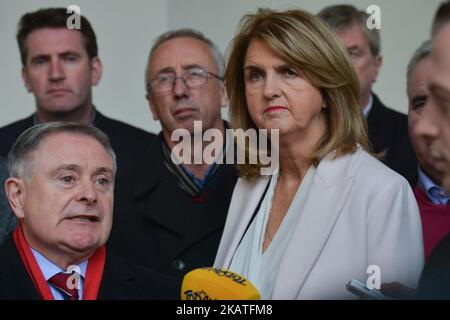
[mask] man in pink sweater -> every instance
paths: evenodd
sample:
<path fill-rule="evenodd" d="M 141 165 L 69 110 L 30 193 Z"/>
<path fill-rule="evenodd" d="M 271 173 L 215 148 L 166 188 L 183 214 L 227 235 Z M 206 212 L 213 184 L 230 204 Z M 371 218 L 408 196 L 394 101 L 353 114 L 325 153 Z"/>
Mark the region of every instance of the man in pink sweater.
<path fill-rule="evenodd" d="M 450 231 L 450 198 L 448 193 L 443 189 L 442 185 L 443 171 L 435 159 L 431 157 L 430 140 L 420 134 L 417 129 L 423 119 L 423 111 L 429 95 L 429 91 L 427 83 L 431 68 L 431 41 L 429 40 L 423 43 L 415 52 L 408 65 L 407 74 L 407 90 L 409 105 L 408 119 L 410 139 L 419 163 L 418 172 L 418 181 L 414 191 L 419 207 L 422 220 L 424 247 L 427 260 L 432 250 L 440 240 L 446 236 Z"/>

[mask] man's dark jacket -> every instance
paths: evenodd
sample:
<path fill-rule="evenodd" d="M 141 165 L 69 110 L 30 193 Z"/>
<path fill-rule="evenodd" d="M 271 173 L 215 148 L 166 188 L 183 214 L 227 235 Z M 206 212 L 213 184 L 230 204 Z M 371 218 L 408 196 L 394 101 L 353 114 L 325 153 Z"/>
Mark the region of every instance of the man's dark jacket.
<path fill-rule="evenodd" d="M 382 161 L 389 167 L 407 179 L 411 186 L 415 186 L 417 179 L 417 161 L 412 147 L 410 142 L 408 130 L 408 121 L 407 116 L 403 114 L 388 108 L 384 105 L 374 93 L 372 108 L 367 119 L 368 125 L 369 140 L 372 146 L 374 152 L 378 153 L 386 150 L 386 154 Z"/>
<path fill-rule="evenodd" d="M 117 253 L 133 261 L 161 272 L 176 277 L 181 277 L 190 270 L 201 267 L 212 266 L 214 261 L 223 230 L 232 194 L 237 178 L 237 174 L 234 165 L 222 165 L 215 176 L 211 187 L 199 197 L 192 197 L 179 186 L 174 175 L 170 173 L 165 164 L 161 146 L 162 138 L 159 136 L 143 153 L 134 175 L 134 184 L 125 188 L 125 192 L 118 196 L 128 198 L 118 203 L 131 203 L 132 207 L 126 208 L 118 207 L 115 216 L 114 226 L 108 244 Z"/>
<path fill-rule="evenodd" d="M 179 299 L 180 295 L 180 284 L 173 279 L 137 265 L 122 258 L 107 250 L 102 280 L 98 295 L 98 300 L 152 299 Z M 0 300 L 39 300 L 41 299 L 22 261 L 11 234 L 0 248 Z"/>
<path fill-rule="evenodd" d="M 4 188 L 4 183 L 8 176 L 6 165 L 6 161 L 0 156 L 0 245 L 1 245 L 9 232 L 13 230 L 16 224 L 16 220 L 14 214 L 13 214 L 8 202 Z"/>

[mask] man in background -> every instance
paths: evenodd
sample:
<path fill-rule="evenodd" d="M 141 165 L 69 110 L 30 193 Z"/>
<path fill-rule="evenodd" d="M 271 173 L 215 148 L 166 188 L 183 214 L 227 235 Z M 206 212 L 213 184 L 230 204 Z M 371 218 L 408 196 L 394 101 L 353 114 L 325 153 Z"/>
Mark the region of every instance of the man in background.
<path fill-rule="evenodd" d="M 19 135 L 28 128 L 36 124 L 54 121 L 70 121 L 93 125 L 106 133 L 117 156 L 117 162 L 118 168 L 116 182 L 116 193 L 120 193 L 122 184 L 128 180 L 143 148 L 154 138 L 152 134 L 118 121 L 106 117 L 95 108 L 92 101 L 92 87 L 99 83 L 102 75 L 102 64 L 98 54 L 96 35 L 90 23 L 85 17 L 81 16 L 81 29 L 69 30 L 66 25 L 67 20 L 71 15 L 67 13 L 65 8 L 48 8 L 25 14 L 20 19 L 17 36 L 22 66 L 22 76 L 25 87 L 35 97 L 36 109 L 34 113 L 28 117 L 0 128 L 0 156 L 7 158 L 8 153 Z"/>
<path fill-rule="evenodd" d="M 4 183 L 8 177 L 6 162 L 1 156 L 0 158 L 0 247 L 3 242 L 7 234 L 13 230 L 16 224 L 16 221 L 7 201 L 6 194 L 4 188 Z"/>
<path fill-rule="evenodd" d="M 429 153 L 428 160 L 436 170 L 443 187 L 448 194 L 450 190 L 450 41 L 450 1 L 445 1 L 439 8 L 435 16 L 432 29 L 432 46 L 427 87 L 423 92 L 428 91 L 428 97 L 422 109 L 419 123 L 414 126 L 414 135 L 428 143 Z M 435 247 L 429 256 L 423 269 L 415 297 L 422 299 L 450 299 L 450 234 L 447 234 Z M 398 283 L 382 284 L 382 290 L 385 294 L 396 297 L 404 297 L 411 298 L 413 291 Z"/>
<path fill-rule="evenodd" d="M 431 147 L 430 140 L 419 134 L 416 130 L 423 120 L 426 109 L 425 107 L 429 96 L 428 81 L 431 69 L 431 41 L 429 40 L 423 43 L 415 52 L 408 65 L 407 74 L 407 90 L 409 105 L 409 109 L 408 118 L 410 139 L 419 163 L 418 170 L 418 182 L 414 189 L 414 193 L 418 203 L 420 211 L 422 223 L 425 254 L 426 261 L 428 259 L 431 252 L 438 242 L 450 232 L 450 195 L 442 188 L 443 170 L 431 155 Z"/>
<path fill-rule="evenodd" d="M 192 269 L 208 266 L 212 266 L 222 234 L 229 205 L 237 176 L 234 165 L 225 163 L 225 154 L 227 145 L 233 145 L 233 140 L 225 136 L 226 122 L 222 119 L 220 110 L 229 103 L 222 78 L 223 58 L 216 45 L 199 32 L 191 29 L 182 29 L 167 32 L 158 37 L 154 43 L 150 52 L 145 78 L 147 91 L 147 97 L 154 119 L 160 121 L 162 130 L 153 144 L 149 144 L 141 156 L 141 162 L 136 168 L 135 185 L 129 188 L 128 192 L 121 195 L 130 198 L 120 202 L 132 204 L 127 208 L 118 208 L 115 214 L 115 224 L 109 245 L 128 258 L 174 277 L 181 277 Z M 209 164 L 201 157 L 209 142 L 201 141 L 197 151 L 194 146 L 194 134 L 202 134 L 209 129 L 215 129 L 221 132 L 223 139 L 220 148 L 222 152 L 215 154 L 215 161 Z M 172 160 L 172 152 L 179 141 L 172 136 L 181 132 L 184 139 L 190 139 L 189 147 L 193 147 L 189 158 L 199 157 L 199 162 L 191 161 L 176 163 Z"/>
<path fill-rule="evenodd" d="M 409 140 L 407 116 L 391 109 L 386 107 L 372 90 L 382 64 L 381 48 L 379 31 L 375 28 L 370 30 L 365 23 L 369 17 L 367 13 L 361 11 L 350 5 L 334 5 L 322 9 L 318 14 L 336 33 L 347 50 L 359 81 L 360 89 L 360 107 L 367 120 L 369 140 L 374 152 L 379 153 L 385 153 L 381 159 L 386 165 L 406 178 L 414 187 L 417 180 L 417 162 Z"/>
<path fill-rule="evenodd" d="M 431 157 L 436 162 L 439 169 L 443 171 L 442 184 L 446 191 L 450 193 L 450 40 L 450 1 L 445 1 L 440 6 L 434 19 L 432 30 L 432 47 L 430 75 L 428 80 L 429 98 L 424 110 L 423 120 L 417 128 L 418 134 L 429 140 L 431 145 Z M 436 246 L 424 268 L 418 288 L 419 297 L 430 299 L 450 299 L 450 233 Z"/>

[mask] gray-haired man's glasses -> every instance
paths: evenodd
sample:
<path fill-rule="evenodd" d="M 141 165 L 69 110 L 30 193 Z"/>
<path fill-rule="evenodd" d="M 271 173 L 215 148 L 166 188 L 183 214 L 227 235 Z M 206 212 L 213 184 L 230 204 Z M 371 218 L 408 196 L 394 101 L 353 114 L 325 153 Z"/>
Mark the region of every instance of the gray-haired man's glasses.
<path fill-rule="evenodd" d="M 182 74 L 180 77 L 176 77 L 174 73 L 162 73 L 148 83 L 147 86 L 148 89 L 155 93 L 162 93 L 174 90 L 175 81 L 180 78 L 188 89 L 197 88 L 207 84 L 208 78 L 213 77 L 221 81 L 224 81 L 221 77 L 213 73 L 203 69 L 190 69 Z"/>

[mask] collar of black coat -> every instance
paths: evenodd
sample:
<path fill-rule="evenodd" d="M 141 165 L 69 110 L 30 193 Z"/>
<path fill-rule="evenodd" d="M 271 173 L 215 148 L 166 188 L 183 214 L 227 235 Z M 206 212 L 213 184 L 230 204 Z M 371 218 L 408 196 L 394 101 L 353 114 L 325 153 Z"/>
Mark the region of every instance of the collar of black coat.
<path fill-rule="evenodd" d="M 163 154 L 165 149 L 168 153 L 168 147 L 164 140 L 162 132 L 160 132 L 157 139 L 153 139 L 153 140 L 146 150 L 144 150 L 134 175 L 134 182 L 132 194 L 133 198 L 139 198 L 144 196 L 156 188 L 157 188 L 161 181 L 168 178 L 168 176 L 174 176 L 178 181 L 178 183 L 182 189 L 193 197 L 197 197 L 201 196 L 202 192 L 207 191 L 211 186 L 210 182 L 215 179 L 215 175 L 218 174 L 224 164 L 215 164 L 215 168 L 211 172 L 208 177 L 209 181 L 205 184 L 205 188 L 201 190 L 198 188 L 192 188 L 188 190 L 181 185 L 183 184 L 187 185 L 189 182 L 193 183 L 187 175 L 181 175 L 182 170 L 179 165 L 174 164 L 168 160 L 167 155 Z M 228 122 L 224 121 L 225 130 L 229 128 Z M 225 156 L 226 140 L 223 147 L 223 153 Z"/>
<path fill-rule="evenodd" d="M 160 136 L 153 140 L 146 150 L 144 150 L 140 158 L 132 179 L 133 183 L 132 185 L 131 200 L 133 204 L 133 208 L 129 208 L 134 214 L 143 215 L 170 230 L 180 234 L 185 234 L 189 228 L 188 227 L 187 215 L 180 215 L 180 212 L 186 210 L 180 199 L 188 196 L 184 191 L 180 189 L 174 180 L 174 176 L 169 172 L 165 166 L 162 152 Z M 171 208 L 167 212 L 167 206 Z"/>
<path fill-rule="evenodd" d="M 90 123 L 97 127 L 105 122 L 107 119 L 105 116 L 94 107 L 93 108 L 93 112 L 91 117 L 91 121 Z M 24 119 L 24 124 L 23 129 L 21 126 L 18 130 L 24 131 L 27 128 L 40 123 L 38 119 L 38 116 L 36 112 L 29 116 L 30 117 Z"/>
<path fill-rule="evenodd" d="M 38 293 L 25 267 L 15 246 L 12 234 L 10 234 L 0 248 L 0 300 L 20 299 L 21 300 L 40 300 L 41 298 Z"/>
<path fill-rule="evenodd" d="M 175 177 L 180 188 L 186 192 L 192 197 L 194 202 L 202 203 L 203 199 L 209 188 L 213 187 L 216 174 L 220 171 L 221 165 L 215 162 L 208 167 L 207 176 L 204 177 L 204 186 L 199 186 L 192 177 L 188 174 L 188 170 L 180 164 L 177 164 L 172 161 L 172 156 L 171 151 L 161 133 L 160 135 L 162 152 L 164 159 L 164 163 L 169 172 Z M 226 140 L 222 147 L 222 162 L 223 164 L 225 159 L 226 145 Z"/>
<path fill-rule="evenodd" d="M 94 125 L 95 127 L 95 122 L 97 113 L 96 109 L 93 105 L 92 109 L 89 122 L 90 125 Z M 37 113 L 35 112 L 33 115 L 33 125 L 37 125 L 42 123 L 41 122 Z"/>
<path fill-rule="evenodd" d="M 373 100 L 372 103 L 372 107 L 368 116 L 367 117 L 367 121 L 370 125 L 371 122 L 376 122 L 382 120 L 385 116 L 386 110 L 387 112 L 387 107 L 383 104 L 376 94 L 372 92 L 372 96 Z"/>
<path fill-rule="evenodd" d="M 232 189 L 217 190 L 217 184 L 222 188 L 228 188 L 231 181 L 236 182 L 237 175 L 233 165 L 220 165 L 221 169 L 216 176 L 216 181 L 208 192 L 204 202 L 200 204 L 203 209 L 197 210 L 196 205 L 191 196 L 178 186 L 175 176 L 169 171 L 165 165 L 161 146 L 162 140 L 161 135 L 157 139 L 153 139 L 147 149 L 143 151 L 140 161 L 135 170 L 131 195 L 133 206 L 132 210 L 138 214 L 142 214 L 168 229 L 179 234 L 185 234 L 186 237 L 182 247 L 178 248 L 179 252 L 190 246 L 204 235 L 223 226 L 224 218 L 220 212 L 224 211 L 226 213 L 231 196 Z M 188 211 L 195 210 L 195 220 L 188 214 L 181 214 Z M 224 193 L 219 200 L 216 192 Z M 203 223 L 196 225 L 193 221 L 200 221 Z M 212 202 L 208 199 L 216 199 Z M 225 195 L 229 192 L 229 197 Z"/>

